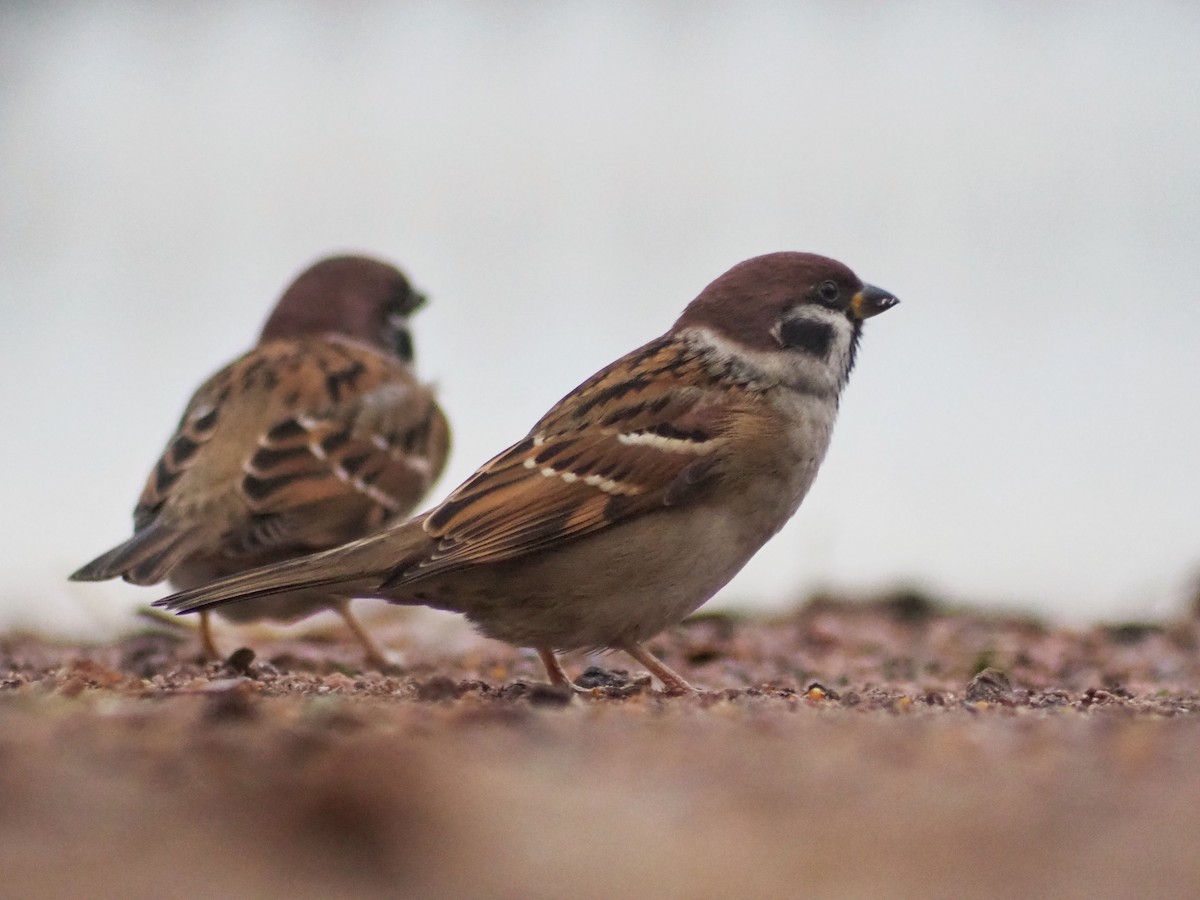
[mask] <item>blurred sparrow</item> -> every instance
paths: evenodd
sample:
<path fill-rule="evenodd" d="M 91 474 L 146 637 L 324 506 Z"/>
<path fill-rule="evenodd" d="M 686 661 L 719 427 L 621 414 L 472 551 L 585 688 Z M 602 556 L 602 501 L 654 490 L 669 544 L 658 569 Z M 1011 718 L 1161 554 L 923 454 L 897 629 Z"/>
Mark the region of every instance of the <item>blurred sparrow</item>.
<path fill-rule="evenodd" d="M 119 576 L 134 584 L 154 584 L 167 578 L 176 589 L 192 588 L 231 574 L 347 543 L 411 512 L 441 472 L 448 452 L 448 426 L 430 388 L 415 378 L 409 317 L 425 300 L 396 268 L 368 257 L 344 256 L 322 260 L 295 278 L 271 314 L 255 348 L 208 379 L 195 393 L 145 486 L 134 512 L 134 536 L 72 574 L 72 580 L 103 580 Z M 293 589 L 220 611 L 234 621 L 265 619 L 292 621 L 328 607 L 338 611 L 376 666 L 386 665 L 386 658 L 351 612 L 347 595 Z M 218 658 L 207 614 L 201 614 L 201 633 L 206 652 Z"/>
<path fill-rule="evenodd" d="M 692 691 L 686 681 L 643 648 L 642 642 L 685 617 L 717 592 L 794 513 L 812 483 L 828 445 L 842 391 L 854 362 L 864 320 L 897 304 L 896 297 L 861 282 L 847 267 L 830 259 L 805 253 L 775 253 L 740 263 L 706 287 L 667 333 L 611 364 L 567 395 L 536 424 L 526 438 L 492 459 L 432 511 L 347 546 L 235 576 L 160 600 L 155 604 L 181 612 L 218 608 L 297 590 L 325 592 L 331 602 L 350 597 L 370 597 L 461 612 L 487 636 L 537 650 L 553 684 L 570 683 L 555 653 L 582 648 L 622 649 L 659 678 L 669 692 Z"/>

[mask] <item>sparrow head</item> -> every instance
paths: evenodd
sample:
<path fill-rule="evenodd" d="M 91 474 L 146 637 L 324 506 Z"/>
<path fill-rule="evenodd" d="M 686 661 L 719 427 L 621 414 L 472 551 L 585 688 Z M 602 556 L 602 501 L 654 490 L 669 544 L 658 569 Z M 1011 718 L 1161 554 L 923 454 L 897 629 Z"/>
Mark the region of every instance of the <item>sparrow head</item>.
<path fill-rule="evenodd" d="M 413 359 L 413 344 L 408 318 L 426 302 L 426 298 L 412 287 L 403 273 L 393 266 L 378 260 L 361 256 L 336 256 L 321 260 L 300 274 L 285 291 L 263 328 L 259 341 L 305 335 L 336 333 L 357 339 L 409 361 Z"/>
<path fill-rule="evenodd" d="M 849 268 L 837 261 L 814 254 L 781 251 L 741 262 L 710 283 L 689 305 L 674 326 L 675 332 L 684 334 L 696 343 L 709 345 L 712 353 L 736 364 L 750 380 L 768 383 L 783 383 L 808 393 L 840 393 L 853 366 L 863 321 L 896 305 L 899 301 L 892 294 L 862 282 Z"/>

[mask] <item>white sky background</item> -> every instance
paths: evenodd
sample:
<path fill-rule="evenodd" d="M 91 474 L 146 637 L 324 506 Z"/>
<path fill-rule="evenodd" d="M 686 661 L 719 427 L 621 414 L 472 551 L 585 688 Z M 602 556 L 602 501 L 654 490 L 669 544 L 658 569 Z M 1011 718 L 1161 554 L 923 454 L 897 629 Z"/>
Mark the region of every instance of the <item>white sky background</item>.
<path fill-rule="evenodd" d="M 0 4 L 0 322 L 4 331 L 0 621 L 98 630 L 161 592 L 120 585 L 66 585 L 65 574 L 126 536 L 135 495 L 193 387 L 249 344 L 285 282 L 316 257 L 349 248 L 398 261 L 433 300 L 417 321 L 418 358 L 425 377 L 436 380 L 457 432 L 453 461 L 431 503 L 526 429 L 552 402 L 603 364 L 664 330 L 705 283 L 743 257 L 797 248 L 836 256 L 904 302 L 870 324 L 829 458 L 801 513 L 715 602 L 785 606 L 819 585 L 853 589 L 913 582 L 960 600 L 1022 607 L 1074 621 L 1180 611 L 1200 565 L 1200 6 L 1192 4 L 438 4 Z"/>

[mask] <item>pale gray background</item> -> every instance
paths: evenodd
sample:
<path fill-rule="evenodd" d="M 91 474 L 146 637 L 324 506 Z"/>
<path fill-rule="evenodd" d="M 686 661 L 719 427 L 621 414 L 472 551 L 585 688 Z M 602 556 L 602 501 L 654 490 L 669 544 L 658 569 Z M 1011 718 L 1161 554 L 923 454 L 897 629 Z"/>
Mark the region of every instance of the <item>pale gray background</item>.
<path fill-rule="evenodd" d="M 85 631 L 108 627 L 157 590 L 63 583 L 66 573 L 128 534 L 131 503 L 186 398 L 202 377 L 247 346 L 282 286 L 303 266 L 332 250 L 359 249 L 398 261 L 433 298 L 418 324 L 420 367 L 438 385 L 457 430 L 453 463 L 434 496 L 441 496 L 595 368 L 665 329 L 703 284 L 741 258 L 783 248 L 833 254 L 905 302 L 870 325 L 828 463 L 800 514 L 717 601 L 779 608 L 818 586 L 854 589 L 912 582 L 969 602 L 1025 607 L 1070 620 L 1178 612 L 1200 567 L 1200 164 L 1200 4 L 697 3 L 161 4 L 2 4 L 0 8 L 0 300 L 5 334 L 1 623 L 36 622 Z"/>

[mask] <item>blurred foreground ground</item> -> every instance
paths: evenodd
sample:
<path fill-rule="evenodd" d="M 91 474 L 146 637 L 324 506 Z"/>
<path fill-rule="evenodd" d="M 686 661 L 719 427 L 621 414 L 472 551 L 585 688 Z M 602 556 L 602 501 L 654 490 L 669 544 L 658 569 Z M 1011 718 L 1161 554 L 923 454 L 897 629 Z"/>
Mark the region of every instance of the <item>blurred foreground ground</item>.
<path fill-rule="evenodd" d="M 391 673 L 356 672 L 358 649 L 341 640 L 252 635 L 258 658 L 241 651 L 225 664 L 202 664 L 192 634 L 152 628 L 103 646 L 60 645 L 29 634 L 0 636 L 0 896 L 243 897 L 1032 897 L 1200 896 L 1200 627 L 1195 621 L 1066 631 L 1030 621 L 941 612 L 914 596 L 863 605 L 823 601 L 770 621 L 701 615 L 657 640 L 651 647 L 707 693 L 691 698 L 664 698 L 621 655 L 567 659 L 592 691 L 572 698 L 545 688 L 532 655 L 470 636 L 404 647 L 404 666 Z M 248 633 L 221 630 L 225 644 Z"/>

